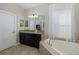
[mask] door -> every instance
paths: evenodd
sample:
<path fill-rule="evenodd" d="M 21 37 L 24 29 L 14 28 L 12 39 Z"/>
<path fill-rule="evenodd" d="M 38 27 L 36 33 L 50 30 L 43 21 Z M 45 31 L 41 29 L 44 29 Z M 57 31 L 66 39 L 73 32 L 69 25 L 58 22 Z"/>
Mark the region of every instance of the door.
<path fill-rule="evenodd" d="M 0 51 L 10 47 L 16 44 L 16 15 L 9 12 L 4 11 L 0 10 Z"/>

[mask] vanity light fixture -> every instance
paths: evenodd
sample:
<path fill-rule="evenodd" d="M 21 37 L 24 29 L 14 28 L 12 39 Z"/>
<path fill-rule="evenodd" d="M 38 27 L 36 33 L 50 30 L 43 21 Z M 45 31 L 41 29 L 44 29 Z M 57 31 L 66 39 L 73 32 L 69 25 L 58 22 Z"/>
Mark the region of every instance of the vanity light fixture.
<path fill-rule="evenodd" d="M 27 16 L 30 18 L 38 18 L 38 15 L 32 14 L 34 15 Z"/>

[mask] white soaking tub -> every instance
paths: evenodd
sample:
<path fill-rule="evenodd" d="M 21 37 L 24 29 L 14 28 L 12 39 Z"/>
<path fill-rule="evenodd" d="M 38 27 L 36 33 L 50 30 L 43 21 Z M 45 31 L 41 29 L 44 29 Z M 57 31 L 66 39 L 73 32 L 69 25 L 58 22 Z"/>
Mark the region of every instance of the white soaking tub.
<path fill-rule="evenodd" d="M 49 45 L 48 40 L 49 42 L 49 39 L 45 39 L 47 40 L 40 42 L 40 54 L 45 55 L 79 55 L 79 43 L 74 43 L 65 41 L 57 40 L 53 40 L 51 41 L 52 45 L 53 46 Z"/>

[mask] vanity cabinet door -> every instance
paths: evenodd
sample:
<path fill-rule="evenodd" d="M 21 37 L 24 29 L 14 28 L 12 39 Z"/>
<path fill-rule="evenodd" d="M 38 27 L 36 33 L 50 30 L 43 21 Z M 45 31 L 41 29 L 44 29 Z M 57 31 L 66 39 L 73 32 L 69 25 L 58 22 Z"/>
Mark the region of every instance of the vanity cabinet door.
<path fill-rule="evenodd" d="M 19 33 L 20 35 L 19 34 L 20 39 L 21 40 L 19 40 L 22 45 L 24 42 L 24 34 L 23 33 Z"/>
<path fill-rule="evenodd" d="M 23 44 L 34 47 L 39 48 L 39 43 L 41 39 L 41 35 L 37 34 L 25 33 L 20 33 L 20 43 Z"/>

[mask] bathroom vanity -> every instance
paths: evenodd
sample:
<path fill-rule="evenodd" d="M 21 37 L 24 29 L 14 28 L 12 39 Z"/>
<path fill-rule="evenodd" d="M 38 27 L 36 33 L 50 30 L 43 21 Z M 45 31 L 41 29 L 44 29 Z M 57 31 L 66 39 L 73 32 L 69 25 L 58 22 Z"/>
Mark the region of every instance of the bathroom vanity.
<path fill-rule="evenodd" d="M 27 17 L 26 19 L 21 19 L 19 25 L 20 23 L 19 31 L 20 29 L 19 34 L 19 36 L 20 40 L 19 40 L 21 44 L 27 45 L 33 47 L 39 48 L 39 44 L 41 40 L 42 35 L 43 37 L 44 29 L 44 21 L 45 17 L 41 15 L 40 14 L 38 18 L 31 18 Z"/>
<path fill-rule="evenodd" d="M 41 40 L 41 34 L 43 33 L 39 32 L 31 31 L 27 31 L 21 30 L 19 33 L 20 39 L 20 43 L 26 45 L 37 48 L 39 48 L 39 44 Z"/>

